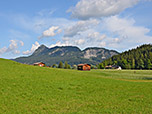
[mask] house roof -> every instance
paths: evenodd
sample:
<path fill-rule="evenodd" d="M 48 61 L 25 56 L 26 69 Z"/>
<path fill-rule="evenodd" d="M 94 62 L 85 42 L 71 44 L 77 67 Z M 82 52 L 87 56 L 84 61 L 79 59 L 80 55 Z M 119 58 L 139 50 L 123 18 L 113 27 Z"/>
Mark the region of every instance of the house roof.
<path fill-rule="evenodd" d="M 35 62 L 37 63 L 33 63 L 36 64 L 46 64 L 42 62 Z"/>
<path fill-rule="evenodd" d="M 92 66 L 89 64 L 78 64 L 78 66 L 82 66 L 87 65 Z"/>

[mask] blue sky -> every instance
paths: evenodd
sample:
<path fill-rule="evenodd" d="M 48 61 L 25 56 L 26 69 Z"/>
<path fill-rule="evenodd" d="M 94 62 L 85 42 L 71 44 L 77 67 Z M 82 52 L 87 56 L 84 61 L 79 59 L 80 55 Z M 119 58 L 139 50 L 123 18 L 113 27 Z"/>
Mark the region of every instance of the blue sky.
<path fill-rule="evenodd" d="M 5 58 L 9 59 L 14 58 L 21 56 L 27 56 L 31 54 L 42 44 L 44 44 L 49 47 L 60 46 L 68 46 L 70 45 L 77 46 L 82 49 L 89 47 L 103 47 L 116 50 L 120 52 L 131 49 L 143 44 L 152 43 L 152 5 L 152 0 L 25 0 L 6 0 L 0 2 L 0 58 Z"/>

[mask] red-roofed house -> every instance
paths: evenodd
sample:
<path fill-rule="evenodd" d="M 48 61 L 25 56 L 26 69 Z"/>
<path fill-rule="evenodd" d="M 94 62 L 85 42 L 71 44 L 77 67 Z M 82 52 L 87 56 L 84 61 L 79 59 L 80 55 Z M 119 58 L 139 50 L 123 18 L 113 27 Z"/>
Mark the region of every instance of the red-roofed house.
<path fill-rule="evenodd" d="M 87 71 L 91 70 L 91 65 L 89 64 L 79 64 L 77 67 L 78 70 L 82 70 Z"/>

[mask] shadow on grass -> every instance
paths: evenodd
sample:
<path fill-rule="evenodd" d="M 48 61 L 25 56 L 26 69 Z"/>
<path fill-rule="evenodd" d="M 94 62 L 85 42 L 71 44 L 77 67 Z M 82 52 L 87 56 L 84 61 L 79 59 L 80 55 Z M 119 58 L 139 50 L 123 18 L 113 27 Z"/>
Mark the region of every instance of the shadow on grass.
<path fill-rule="evenodd" d="M 144 77 L 141 79 L 146 80 L 152 80 L 152 77 Z"/>

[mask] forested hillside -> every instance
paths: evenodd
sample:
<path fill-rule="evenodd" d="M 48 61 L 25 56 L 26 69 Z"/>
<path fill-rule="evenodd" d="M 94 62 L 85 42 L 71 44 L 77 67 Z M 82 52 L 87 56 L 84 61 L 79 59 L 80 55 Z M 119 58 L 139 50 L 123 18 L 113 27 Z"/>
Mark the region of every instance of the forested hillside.
<path fill-rule="evenodd" d="M 36 62 L 42 61 L 42 62 L 46 63 L 47 66 L 52 66 L 54 64 L 59 64 L 60 61 L 64 62 L 66 61 L 71 65 L 76 65 L 82 63 L 86 63 L 95 65 L 101 63 L 102 61 L 111 57 L 114 55 L 120 54 L 118 52 L 114 50 L 110 50 L 103 48 L 94 47 L 90 48 L 85 48 L 87 49 L 82 50 L 75 46 L 66 46 L 58 47 L 58 46 L 51 48 L 46 47 L 45 45 L 41 45 L 33 54 L 27 57 L 20 57 L 13 60 L 15 61 L 26 64 L 32 64 Z"/>
<path fill-rule="evenodd" d="M 115 65 L 113 64 L 121 66 L 124 69 L 152 69 L 152 45 L 150 44 L 146 44 L 144 45 L 143 45 L 134 49 L 127 51 L 124 52 L 118 55 L 116 55 L 106 60 L 99 64 L 99 68 L 103 68 L 108 65 Z"/>

